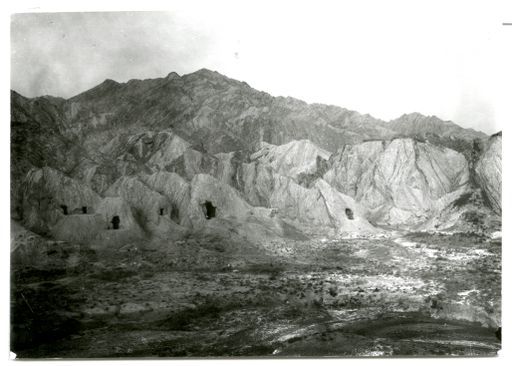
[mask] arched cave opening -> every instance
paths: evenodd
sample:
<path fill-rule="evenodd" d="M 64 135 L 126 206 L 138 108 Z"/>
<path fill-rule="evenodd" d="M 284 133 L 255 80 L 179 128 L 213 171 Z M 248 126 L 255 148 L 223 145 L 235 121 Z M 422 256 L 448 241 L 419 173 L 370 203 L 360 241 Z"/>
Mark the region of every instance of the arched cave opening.
<path fill-rule="evenodd" d="M 62 205 L 60 206 L 62 210 L 64 215 L 68 215 L 68 209 L 67 205 Z"/>
<path fill-rule="evenodd" d="M 82 206 L 82 212 L 83 214 L 87 214 L 87 207 L 86 206 Z"/>
<path fill-rule="evenodd" d="M 346 208 L 345 211 L 345 213 L 346 215 L 349 220 L 353 220 L 354 219 L 354 215 L 352 210 L 350 208 Z"/>
<path fill-rule="evenodd" d="M 208 201 L 204 201 L 206 202 L 202 205 L 203 207 L 203 212 L 205 215 L 206 219 L 210 219 L 216 216 L 216 208 L 217 207 L 213 206 L 212 202 Z"/>
<path fill-rule="evenodd" d="M 159 211 L 159 215 L 162 216 L 164 215 L 164 208 L 160 208 Z"/>
<path fill-rule="evenodd" d="M 171 208 L 170 216 L 171 220 L 177 223 L 179 223 L 179 209 L 175 206 L 173 205 Z"/>
<path fill-rule="evenodd" d="M 114 231 L 115 230 L 118 230 L 120 226 L 120 220 L 119 215 L 118 217 L 117 215 L 113 217 L 111 222 L 113 226 Z"/>

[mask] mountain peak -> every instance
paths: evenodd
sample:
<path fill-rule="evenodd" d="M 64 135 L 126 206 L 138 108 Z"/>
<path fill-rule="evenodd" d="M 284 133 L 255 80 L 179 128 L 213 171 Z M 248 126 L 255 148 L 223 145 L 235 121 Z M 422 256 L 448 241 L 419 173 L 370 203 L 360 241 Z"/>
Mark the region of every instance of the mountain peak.
<path fill-rule="evenodd" d="M 230 80 L 227 76 L 223 75 L 216 71 L 211 70 L 206 68 L 202 68 L 192 73 L 187 75 L 188 76 L 192 76 L 209 79 L 212 80 Z"/>
<path fill-rule="evenodd" d="M 218 75 L 220 74 L 216 71 L 211 70 L 206 68 L 202 68 L 193 73 L 195 74 L 212 75 Z"/>
<path fill-rule="evenodd" d="M 103 83 L 99 84 L 102 85 L 117 85 L 121 84 L 112 79 L 106 78 L 108 79 L 105 79 Z"/>
<path fill-rule="evenodd" d="M 181 76 L 177 73 L 173 71 L 174 72 L 170 72 L 166 77 L 167 80 L 172 80 L 181 78 L 179 77 Z"/>

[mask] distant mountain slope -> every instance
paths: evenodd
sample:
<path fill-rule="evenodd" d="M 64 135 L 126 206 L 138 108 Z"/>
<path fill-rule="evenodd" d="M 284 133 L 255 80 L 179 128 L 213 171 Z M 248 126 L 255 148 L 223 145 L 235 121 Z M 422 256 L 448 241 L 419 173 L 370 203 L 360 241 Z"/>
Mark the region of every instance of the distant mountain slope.
<path fill-rule="evenodd" d="M 486 138 L 488 136 L 481 132 L 470 129 L 465 129 L 450 121 L 444 121 L 435 116 L 425 116 L 419 113 L 412 113 L 410 114 L 405 114 L 400 117 L 389 122 L 388 125 L 391 129 L 405 136 L 424 136 L 428 134 L 434 134 L 440 137 L 448 137 L 457 138 L 465 140 L 469 140 Z"/>
<path fill-rule="evenodd" d="M 91 154 L 114 136 L 126 133 L 144 132 L 148 129 L 157 131 L 169 128 L 194 145 L 201 146 L 211 154 L 241 150 L 255 151 L 262 141 L 276 145 L 281 145 L 294 140 L 307 139 L 323 149 L 333 152 L 342 146 L 370 139 L 388 139 L 398 136 L 402 137 L 417 136 L 433 133 L 443 138 L 449 137 L 466 140 L 474 138 L 484 138 L 485 134 L 468 129 L 464 129 L 451 122 L 442 121 L 436 117 L 426 117 L 416 113 L 403 116 L 388 123 L 378 119 L 339 107 L 320 104 L 309 104 L 293 98 L 275 97 L 252 88 L 246 83 L 231 79 L 213 71 L 202 69 L 196 72 L 181 76 L 173 72 L 163 78 L 140 80 L 131 80 L 123 84 L 109 79 L 93 88 L 66 100 L 47 96 L 36 99 L 45 104 L 52 106 L 55 123 L 65 126 L 65 133 L 80 138 Z"/>
<path fill-rule="evenodd" d="M 482 188 L 483 196 L 496 212 L 498 205 L 498 174 L 485 169 L 502 162 L 495 149 L 489 147 L 485 134 L 460 127 L 453 123 L 415 113 L 386 122 L 339 107 L 319 104 L 309 104 L 293 98 L 275 97 L 252 88 L 247 84 L 208 70 L 203 69 L 183 77 L 171 72 L 167 77 L 147 80 L 131 80 L 125 83 L 108 80 L 93 88 L 66 100 L 48 96 L 29 99 L 11 91 L 12 207 L 13 217 L 23 217 L 24 196 L 19 190 L 31 169 L 49 167 L 91 189 L 101 197 L 108 195 L 120 196 L 124 203 L 108 201 L 108 210 L 128 205 L 142 217 L 135 216 L 142 228 L 145 222 L 158 227 L 158 212 L 184 212 L 191 183 L 202 174 L 202 194 L 208 195 L 207 182 L 219 188 L 218 201 L 232 188 L 238 192 L 245 205 L 278 209 L 278 215 L 299 223 L 309 222 L 345 230 L 372 229 L 366 220 L 368 212 L 374 222 L 401 225 L 425 220 L 445 203 L 444 196 L 462 194 L 468 189 Z M 132 183 L 135 191 L 148 191 L 140 197 L 161 197 L 148 207 L 149 199 L 132 200 L 133 192 L 127 195 L 125 180 Z M 179 224 L 193 225 L 188 215 L 179 216 Z M 180 186 L 179 199 L 168 192 L 176 192 L 165 184 Z M 172 230 L 173 223 L 167 221 L 160 231 Z M 145 177 L 159 176 L 158 184 Z M 237 213 L 224 212 L 225 217 Z M 267 220 L 266 212 L 260 219 Z"/>

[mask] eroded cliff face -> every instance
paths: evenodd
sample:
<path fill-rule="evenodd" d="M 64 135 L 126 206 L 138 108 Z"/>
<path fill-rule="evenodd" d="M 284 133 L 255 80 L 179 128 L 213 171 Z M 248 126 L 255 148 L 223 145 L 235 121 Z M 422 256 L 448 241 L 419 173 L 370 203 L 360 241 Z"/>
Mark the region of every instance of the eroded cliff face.
<path fill-rule="evenodd" d="M 501 241 L 497 232 L 501 227 L 501 134 L 486 141 L 477 133 L 431 117 L 409 114 L 390 124 L 337 107 L 305 103 L 292 98 L 275 98 L 216 73 L 202 70 L 194 74 L 120 83 L 110 80 L 69 100 L 45 97 L 28 99 L 13 93 L 13 139 L 11 253 L 13 268 L 13 333 L 23 357 L 40 356 L 58 342 L 70 342 L 63 349 L 73 358 L 77 349 L 86 357 L 122 356 L 147 353 L 176 356 L 197 352 L 241 355 L 264 352 L 285 355 L 321 347 L 329 352 L 344 343 L 353 356 L 411 351 L 411 331 L 422 334 L 426 323 L 430 336 L 412 345 L 424 353 L 439 353 L 440 341 L 448 354 L 498 351 L 494 330 L 501 325 Z M 351 317 L 334 328 L 334 339 L 325 339 L 325 316 L 349 310 Z M 156 330 L 153 341 L 140 343 L 140 329 Z M 189 346 L 171 350 L 162 339 L 162 329 L 170 341 Z M 369 330 L 370 337 L 345 338 L 356 329 Z M 439 338 L 455 318 L 458 332 Z M 397 311 L 404 313 L 406 326 L 396 329 Z M 213 308 L 218 316 L 192 316 Z M 466 332 L 478 334 L 468 347 Z M 134 337 L 119 337 L 120 327 Z M 250 342 L 238 342 L 239 330 Z M 212 327 L 229 331 L 210 333 Z M 39 340 L 26 349 L 31 338 Z M 275 323 L 287 325 L 275 331 Z M 38 312 L 28 308 L 36 302 Z M 493 329 L 478 328 L 476 322 Z"/>
<path fill-rule="evenodd" d="M 258 161 L 262 164 L 269 165 L 276 173 L 290 177 L 297 180 L 300 175 L 311 174 L 315 172 L 317 168 L 317 159 L 328 160 L 331 154 L 327 151 L 320 148 L 308 140 L 300 140 L 277 146 L 263 142 L 260 149 L 251 156 L 251 160 Z"/>
<path fill-rule="evenodd" d="M 55 224 L 65 216 L 75 213 L 82 214 L 92 214 L 102 198 L 88 186 L 80 183 L 77 181 L 52 168 L 46 167 L 41 169 L 34 169 L 30 170 L 18 188 L 17 193 L 18 209 L 21 220 L 26 227 L 38 233 L 44 234 L 48 233 Z"/>
<path fill-rule="evenodd" d="M 385 225 L 412 225 L 426 219 L 435 209 L 435 202 L 442 197 L 468 184 L 469 174 L 468 164 L 463 155 L 453 150 L 409 139 L 395 139 L 391 141 L 373 141 L 351 146 L 346 146 L 333 156 L 330 161 L 331 168 L 324 174 L 324 179 L 338 190 L 352 197 L 370 210 L 369 216 L 373 222 Z"/>
<path fill-rule="evenodd" d="M 477 182 L 481 186 L 487 200 L 492 208 L 496 213 L 501 215 L 502 205 L 501 199 L 502 171 L 501 161 L 502 159 L 502 135 L 500 133 L 491 137 L 487 142 L 483 152 L 479 160 L 477 161 L 475 169 Z"/>
<path fill-rule="evenodd" d="M 47 97 L 28 99 L 12 92 L 13 155 L 12 217 L 25 220 L 26 226 L 40 232 L 52 232 L 66 238 L 66 228 L 83 224 L 88 227 L 109 227 L 111 216 L 123 215 L 125 228 L 141 234 L 164 236 L 206 222 L 212 226 L 204 212 L 207 201 L 219 209 L 217 218 L 224 220 L 245 220 L 275 228 L 282 227 L 281 220 L 296 226 L 340 234 L 348 232 L 375 232 L 375 225 L 421 228 L 440 228 L 443 221 L 460 223 L 463 210 L 477 210 L 482 203 L 501 214 L 501 135 L 481 143 L 482 134 L 438 119 L 417 114 L 406 115 L 388 123 L 338 107 L 307 103 L 291 98 L 274 97 L 251 88 L 246 84 L 207 70 L 182 76 L 172 73 L 166 78 L 118 83 L 111 80 L 68 100 Z M 60 204 L 78 211 L 83 205 L 102 212 L 102 218 L 66 217 Z M 459 197 L 478 191 L 472 207 L 461 209 Z M 50 192 L 51 204 L 32 203 L 41 192 Z M 37 174 L 43 174 L 53 184 L 41 184 Z M 34 173 L 40 167 L 45 173 Z"/>

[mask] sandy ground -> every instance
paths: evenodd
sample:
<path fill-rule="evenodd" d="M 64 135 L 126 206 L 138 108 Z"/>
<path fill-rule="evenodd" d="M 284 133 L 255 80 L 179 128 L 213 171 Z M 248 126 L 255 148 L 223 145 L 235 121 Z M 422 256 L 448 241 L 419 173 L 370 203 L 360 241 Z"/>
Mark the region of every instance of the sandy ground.
<path fill-rule="evenodd" d="M 245 243 L 225 243 L 217 237 L 189 237 L 173 242 L 132 243 L 121 248 L 104 249 L 41 240 L 38 254 L 46 259 L 35 263 L 14 262 L 12 269 L 13 351 L 25 358 L 56 357 L 86 358 L 91 357 L 278 356 L 313 356 L 327 355 L 350 356 L 407 355 L 494 355 L 501 346 L 496 334 L 501 318 L 501 239 L 455 235 L 413 234 L 390 232 L 378 238 L 339 239 L 319 237 L 302 240 L 281 238 L 269 241 L 263 247 Z"/>

